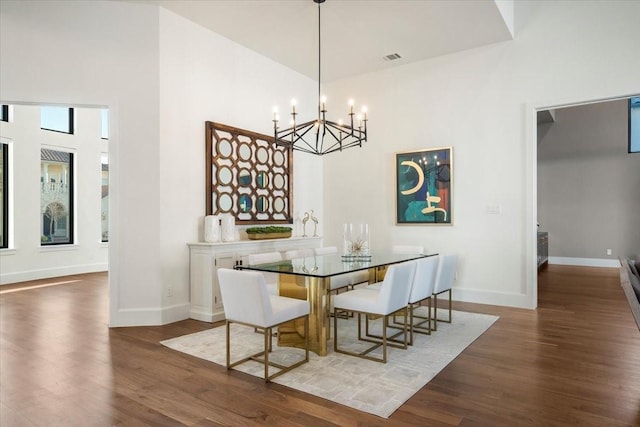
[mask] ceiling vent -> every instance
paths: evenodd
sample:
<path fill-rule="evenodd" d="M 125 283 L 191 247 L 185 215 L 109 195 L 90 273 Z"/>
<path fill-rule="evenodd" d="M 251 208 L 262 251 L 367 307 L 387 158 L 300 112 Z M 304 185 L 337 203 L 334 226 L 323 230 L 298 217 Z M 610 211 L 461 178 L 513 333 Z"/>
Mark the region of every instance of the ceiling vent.
<path fill-rule="evenodd" d="M 384 56 L 383 59 L 386 61 L 393 61 L 401 58 L 401 56 L 399 54 L 395 53 Z"/>

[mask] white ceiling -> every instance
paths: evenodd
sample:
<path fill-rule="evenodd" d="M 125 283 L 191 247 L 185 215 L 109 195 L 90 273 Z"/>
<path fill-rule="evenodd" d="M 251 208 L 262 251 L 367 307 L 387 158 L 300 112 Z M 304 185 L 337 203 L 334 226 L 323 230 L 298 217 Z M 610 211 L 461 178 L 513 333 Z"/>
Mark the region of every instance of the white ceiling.
<path fill-rule="evenodd" d="M 484 45 L 512 39 L 511 34 L 495 2 L 490 0 L 328 0 L 321 5 L 322 31 L 322 81 L 326 82 L 354 75 L 370 72 Z M 291 68 L 316 80 L 318 76 L 318 5 L 311 0 L 124 0 L 140 3 L 157 4 L 244 46 Z M 383 56 L 398 53 L 402 58 L 392 62 L 384 61 Z"/>

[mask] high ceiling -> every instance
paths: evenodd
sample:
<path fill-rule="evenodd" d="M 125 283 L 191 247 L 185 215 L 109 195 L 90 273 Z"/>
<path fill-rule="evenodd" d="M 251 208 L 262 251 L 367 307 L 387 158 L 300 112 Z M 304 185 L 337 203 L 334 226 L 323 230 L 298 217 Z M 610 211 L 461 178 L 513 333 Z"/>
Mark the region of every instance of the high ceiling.
<path fill-rule="evenodd" d="M 354 75 L 375 71 L 424 59 L 511 39 L 512 35 L 495 2 L 490 0 L 327 0 L 321 7 L 322 33 L 322 81 L 326 82 Z M 314 79 L 318 78 L 318 5 L 311 0 L 124 0 L 140 3 L 156 4 Z M 394 61 L 384 61 L 383 56 L 397 53 L 402 57 Z"/>

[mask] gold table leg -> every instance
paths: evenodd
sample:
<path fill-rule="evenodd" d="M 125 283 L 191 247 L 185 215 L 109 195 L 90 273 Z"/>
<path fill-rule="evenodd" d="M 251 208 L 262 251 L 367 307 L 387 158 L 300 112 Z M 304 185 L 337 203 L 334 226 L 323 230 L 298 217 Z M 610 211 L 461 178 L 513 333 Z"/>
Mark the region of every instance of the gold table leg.
<path fill-rule="evenodd" d="M 327 356 L 327 346 L 329 322 L 329 308 L 326 303 L 326 291 L 330 279 L 314 277 L 306 277 L 280 274 L 279 293 L 283 296 L 308 300 L 310 305 L 309 326 L 309 350 L 321 356 Z M 304 348 L 305 342 L 303 321 L 294 321 L 281 326 L 278 331 L 278 345 L 291 347 Z"/>

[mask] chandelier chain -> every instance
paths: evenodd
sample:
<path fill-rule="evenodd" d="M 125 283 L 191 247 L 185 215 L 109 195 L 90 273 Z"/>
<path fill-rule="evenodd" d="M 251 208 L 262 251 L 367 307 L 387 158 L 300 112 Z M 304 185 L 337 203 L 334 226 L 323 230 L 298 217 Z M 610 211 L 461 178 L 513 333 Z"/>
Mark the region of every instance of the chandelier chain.
<path fill-rule="evenodd" d="M 277 109 L 274 109 L 274 138 L 277 143 L 287 146 L 291 149 L 317 155 L 323 155 L 357 146 L 361 147 L 363 142 L 367 142 L 367 112 L 366 107 L 362 107 L 362 114 L 357 116 L 357 128 L 354 119 L 354 114 L 353 100 L 349 100 L 349 124 L 344 124 L 341 120 L 334 122 L 326 119 L 326 108 L 325 101 L 321 91 L 321 8 L 321 4 L 326 0 L 313 0 L 318 6 L 318 95 L 317 118 L 301 124 L 297 123 L 296 101 L 292 99 L 291 127 L 280 130 Z M 312 130 L 315 130 L 315 142 L 310 139 Z"/>

